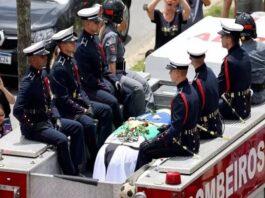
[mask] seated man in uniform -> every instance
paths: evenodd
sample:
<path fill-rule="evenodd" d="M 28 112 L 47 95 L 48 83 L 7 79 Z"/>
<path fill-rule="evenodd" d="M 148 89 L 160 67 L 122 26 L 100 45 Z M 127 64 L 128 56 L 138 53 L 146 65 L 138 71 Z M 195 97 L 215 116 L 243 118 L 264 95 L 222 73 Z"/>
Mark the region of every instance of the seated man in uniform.
<path fill-rule="evenodd" d="M 172 102 L 171 107 L 171 123 L 168 128 L 160 132 L 160 134 L 150 141 L 146 141 L 141 144 L 135 170 L 139 169 L 140 167 L 154 159 L 165 157 L 169 157 L 181 155 L 182 156 L 188 156 L 193 155 L 199 151 L 200 141 L 199 134 L 196 126 L 198 121 L 199 115 L 200 103 L 198 95 L 196 91 L 192 85 L 190 85 L 186 76 L 187 74 L 188 66 L 190 63 L 187 56 L 186 58 L 183 57 L 184 60 L 178 59 L 179 58 L 170 59 L 170 63 L 165 67 L 170 70 L 169 75 L 170 73 L 171 80 L 176 83 L 178 91 Z"/>
<path fill-rule="evenodd" d="M 41 41 L 26 48 L 22 51 L 28 56 L 29 65 L 30 64 L 26 74 L 20 83 L 20 87 L 17 95 L 17 99 L 13 111 L 14 116 L 19 120 L 22 134 L 28 139 L 43 142 L 49 144 L 55 145 L 57 149 L 58 160 L 64 174 L 71 175 L 79 175 L 79 165 L 83 165 L 84 155 L 84 141 L 83 128 L 81 124 L 75 121 L 61 118 L 58 111 L 55 107 L 46 71 L 42 68 L 47 65 L 47 56 L 49 52 L 45 50 L 45 41 Z M 69 146 L 68 136 L 70 136 L 71 141 Z"/>
<path fill-rule="evenodd" d="M 126 69 L 126 62 L 124 58 L 125 48 L 117 28 L 117 24 L 120 24 L 123 20 L 123 11 L 125 8 L 124 3 L 120 0 L 113 0 L 111 1 L 105 0 L 102 5 L 102 16 L 104 20 L 104 24 L 101 29 L 99 34 L 100 40 L 102 44 L 105 55 L 104 60 L 104 64 L 105 76 L 112 84 L 115 88 L 117 93 L 119 93 L 121 89 L 129 90 L 130 96 L 129 100 L 123 100 L 124 108 L 127 113 L 125 115 L 125 120 L 129 117 L 135 117 L 143 114 L 147 109 L 148 111 L 154 107 L 154 100 L 153 93 L 148 83 L 145 79 L 135 72 Z M 125 95 L 128 97 L 128 94 Z M 125 97 L 121 98 L 124 99 Z"/>
<path fill-rule="evenodd" d="M 259 41 L 253 40 L 258 37 L 257 36 L 256 30 L 256 26 L 255 22 L 253 18 L 250 14 L 246 13 L 242 13 L 236 17 L 236 21 L 235 22 L 244 26 L 244 28 L 240 35 L 240 39 L 242 43 L 241 47 L 249 54 L 251 65 L 251 88 L 253 91 L 253 95 L 251 100 L 252 104 L 256 105 L 259 104 L 263 103 L 265 100 L 265 44 Z"/>
<path fill-rule="evenodd" d="M 80 71 L 80 76 L 82 85 L 86 93 L 91 100 L 103 103 L 108 105 L 111 107 L 113 115 L 113 122 L 116 128 L 123 124 L 123 118 L 117 98 L 113 95 L 112 95 L 107 81 L 103 77 L 102 48 L 99 42 L 99 39 L 97 34 L 101 25 L 102 19 L 98 15 L 101 7 L 93 7 L 91 8 L 85 8 L 78 11 L 77 15 L 82 19 L 83 31 L 78 40 L 78 45 L 77 49 L 75 53 L 75 57 Z"/>
<path fill-rule="evenodd" d="M 77 38 L 73 30 L 73 25 L 71 27 L 60 31 L 52 36 L 52 40 L 56 41 L 60 51 L 60 52 L 51 70 L 51 83 L 55 97 L 56 105 L 58 109 L 63 117 L 75 120 L 81 123 L 84 128 L 85 138 L 90 155 L 89 163 L 93 166 L 98 149 L 103 145 L 105 140 L 112 132 L 112 113 L 111 108 L 107 105 L 102 103 L 91 101 L 90 100 L 81 86 L 78 67 L 74 58 L 73 58 L 76 48 L 76 42 Z M 98 119 L 98 132 L 93 119 L 93 118 Z"/>
<path fill-rule="evenodd" d="M 211 68 L 206 65 L 204 60 L 205 58 L 205 54 L 207 50 L 202 42 L 198 40 L 196 40 L 188 47 L 187 51 L 190 57 L 191 63 L 193 65 L 196 74 L 193 80 L 192 84 L 196 90 L 199 96 L 200 100 L 201 109 L 200 116 L 198 123 L 198 129 L 200 133 L 200 138 L 203 139 L 213 138 L 222 136 L 222 124 L 219 112 L 219 101 L 218 82 L 216 77 Z"/>
<path fill-rule="evenodd" d="M 221 36 L 222 46 L 228 50 L 228 55 L 224 58 L 218 78 L 219 94 L 222 98 L 219 105 L 219 109 L 222 116 L 226 119 L 234 119 L 243 121 L 243 119 L 249 117 L 251 109 L 250 106 L 251 93 L 250 95 L 251 75 L 251 66 L 250 59 L 246 51 L 242 49 L 239 45 L 239 41 L 240 33 L 243 29 L 243 26 L 235 23 L 224 22 L 220 24 L 222 25 L 222 30 L 218 32 Z"/>

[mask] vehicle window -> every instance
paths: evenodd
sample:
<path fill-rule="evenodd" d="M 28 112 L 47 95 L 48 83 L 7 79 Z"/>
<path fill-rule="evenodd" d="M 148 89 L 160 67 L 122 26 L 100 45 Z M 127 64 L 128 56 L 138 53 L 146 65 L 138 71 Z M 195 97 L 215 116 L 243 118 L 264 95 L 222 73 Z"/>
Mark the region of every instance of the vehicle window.
<path fill-rule="evenodd" d="M 59 4 L 66 4 L 70 1 L 68 0 L 32 0 L 35 1 L 42 1 L 46 2 L 50 1 L 51 2 L 55 2 Z"/>

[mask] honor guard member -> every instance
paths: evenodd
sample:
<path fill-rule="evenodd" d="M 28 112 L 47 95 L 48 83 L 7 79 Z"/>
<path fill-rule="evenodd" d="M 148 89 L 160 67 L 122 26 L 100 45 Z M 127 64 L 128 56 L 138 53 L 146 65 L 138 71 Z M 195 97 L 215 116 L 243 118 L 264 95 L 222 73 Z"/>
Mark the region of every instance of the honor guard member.
<path fill-rule="evenodd" d="M 74 58 L 73 57 L 75 52 L 76 46 L 75 42 L 77 39 L 76 35 L 73 31 L 73 25 L 71 27 L 60 31 L 52 36 L 52 40 L 56 42 L 60 50 L 60 52 L 52 68 L 51 75 L 51 82 L 52 86 L 56 99 L 56 104 L 62 116 L 67 118 L 76 120 L 82 124 L 84 128 L 85 138 L 90 155 L 90 163 L 94 163 L 99 147 L 104 144 L 106 138 L 111 134 L 112 130 L 112 114 L 111 109 L 108 105 L 92 101 L 90 101 L 88 97 L 82 88 L 80 82 L 78 67 Z M 97 131 L 93 118 L 98 119 L 98 136 Z"/>
<path fill-rule="evenodd" d="M 75 56 L 78 66 L 80 72 L 81 82 L 87 95 L 88 95 L 91 100 L 97 101 L 108 105 L 111 107 L 113 116 L 113 122 L 116 128 L 123 124 L 123 116 L 119 106 L 119 102 L 115 96 L 111 94 L 110 87 L 106 80 L 103 79 L 103 68 L 101 55 L 102 51 L 102 47 L 99 42 L 98 33 L 100 25 L 101 27 L 102 19 L 98 15 L 101 7 L 97 7 L 87 8 L 80 10 L 77 14 L 82 20 L 83 27 L 83 31 L 78 41 L 78 46 L 76 51 Z"/>
<path fill-rule="evenodd" d="M 240 33 L 243 29 L 243 26 L 230 21 L 221 23 L 222 30 L 218 32 L 221 36 L 222 46 L 228 50 L 228 55 L 224 58 L 218 78 L 219 91 L 219 95 L 222 97 L 219 105 L 219 109 L 222 116 L 226 119 L 240 119 L 243 123 L 243 119 L 249 116 L 251 111 L 250 104 L 250 100 L 251 96 L 250 92 L 251 78 L 251 65 L 249 57 L 246 51 L 242 49 L 239 45 L 239 41 Z"/>
<path fill-rule="evenodd" d="M 218 82 L 216 77 L 211 68 L 206 65 L 204 60 L 207 49 L 204 44 L 196 39 L 191 43 L 193 44 L 188 47 L 187 51 L 190 57 L 191 63 L 193 65 L 196 74 L 193 80 L 192 84 L 196 90 L 200 99 L 200 115 L 198 123 L 200 128 L 198 130 L 200 133 L 200 138 L 203 139 L 213 138 L 222 136 L 222 124 L 219 112 L 219 97 Z"/>
<path fill-rule="evenodd" d="M 243 25 L 244 28 L 240 35 L 240 39 L 242 44 L 241 46 L 248 54 L 250 58 L 251 66 L 251 89 L 253 90 L 253 94 L 251 100 L 252 104 L 256 105 L 259 104 L 263 103 L 265 100 L 265 44 L 261 42 L 255 40 L 253 40 L 257 38 L 256 27 L 255 21 L 251 15 L 247 13 L 242 13 L 238 15 L 237 16 L 235 22 L 239 24 Z"/>
<path fill-rule="evenodd" d="M 53 145 L 57 147 L 57 152 L 58 160 L 64 174 L 71 175 L 78 175 L 78 167 L 83 163 L 84 157 L 84 141 L 83 128 L 81 124 L 76 121 L 60 118 L 58 111 L 54 105 L 53 98 L 49 84 L 49 80 L 47 74 L 43 68 L 47 63 L 47 56 L 49 52 L 45 50 L 45 41 L 41 41 L 26 48 L 22 51 L 28 56 L 28 60 L 30 64 L 26 74 L 20 83 L 20 87 L 17 95 L 17 99 L 13 111 L 14 116 L 19 120 L 22 134 L 28 139 L 42 142 Z M 70 136 L 70 148 L 69 143 L 68 136 Z"/>
<path fill-rule="evenodd" d="M 177 87 L 177 93 L 172 101 L 171 106 L 171 124 L 167 127 L 160 131 L 159 135 L 150 141 L 143 142 L 140 146 L 139 153 L 136 166 L 136 170 L 153 159 L 161 158 L 165 157 L 182 156 L 190 156 L 198 153 L 200 144 L 200 139 L 198 131 L 196 126 L 198 121 L 200 108 L 200 104 L 199 97 L 196 91 L 192 85 L 190 85 L 186 76 L 187 74 L 188 67 L 190 63 L 188 57 L 176 58 L 177 57 L 170 59 L 170 63 L 165 67 L 171 71 L 169 72 L 172 82 L 176 83 Z"/>
<path fill-rule="evenodd" d="M 119 81 L 122 87 L 129 89 L 132 93 L 132 97 L 130 100 L 131 103 L 127 106 L 129 108 L 130 116 L 136 116 L 140 115 L 144 113 L 147 106 L 148 108 L 153 108 L 154 104 L 153 92 L 152 92 L 150 87 L 146 80 L 136 73 L 125 69 L 126 69 L 126 63 L 124 59 L 125 48 L 117 28 L 117 25 L 123 21 L 123 11 L 125 6 L 121 0 L 105 0 L 102 5 L 104 24 L 100 32 L 99 36 L 102 43 L 105 55 L 105 66 L 111 73 L 108 74 L 109 79 L 117 89 L 118 81 L 114 81 L 112 77 L 114 75 Z"/>

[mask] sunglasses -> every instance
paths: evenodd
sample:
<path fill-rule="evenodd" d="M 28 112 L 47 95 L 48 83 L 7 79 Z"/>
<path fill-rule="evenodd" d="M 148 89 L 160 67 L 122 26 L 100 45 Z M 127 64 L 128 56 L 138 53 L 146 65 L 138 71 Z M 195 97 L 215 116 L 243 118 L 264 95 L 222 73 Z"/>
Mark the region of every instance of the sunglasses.
<path fill-rule="evenodd" d="M 99 20 L 90 20 L 96 24 L 98 24 L 102 21 Z"/>

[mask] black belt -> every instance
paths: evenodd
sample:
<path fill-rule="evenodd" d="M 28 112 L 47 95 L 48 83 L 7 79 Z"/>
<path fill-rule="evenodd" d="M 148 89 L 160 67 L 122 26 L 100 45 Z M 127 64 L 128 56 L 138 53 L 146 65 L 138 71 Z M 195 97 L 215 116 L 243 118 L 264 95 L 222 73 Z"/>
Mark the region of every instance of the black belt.
<path fill-rule="evenodd" d="M 217 108 L 215 111 L 205 116 L 202 116 L 200 119 L 200 121 L 206 122 L 210 119 L 216 117 L 218 115 L 219 111 Z"/>
<path fill-rule="evenodd" d="M 25 109 L 24 112 L 29 114 L 36 115 L 37 114 L 44 113 L 47 111 L 44 109 Z"/>
<path fill-rule="evenodd" d="M 226 93 L 226 95 L 232 98 L 234 98 L 238 96 L 246 96 L 250 94 L 250 89 L 247 89 L 243 91 L 234 92 L 230 92 Z"/>
<path fill-rule="evenodd" d="M 186 135 L 190 135 L 196 133 L 198 131 L 197 128 L 198 127 L 195 127 L 191 129 L 187 129 L 183 131 L 183 134 Z"/>
<path fill-rule="evenodd" d="M 51 111 L 51 109 L 47 107 L 44 109 L 26 109 L 23 111 L 27 114 L 35 115 L 43 113 L 50 113 Z"/>
<path fill-rule="evenodd" d="M 264 82 L 260 84 L 251 84 L 251 89 L 255 92 L 259 92 L 265 89 L 265 82 Z"/>

